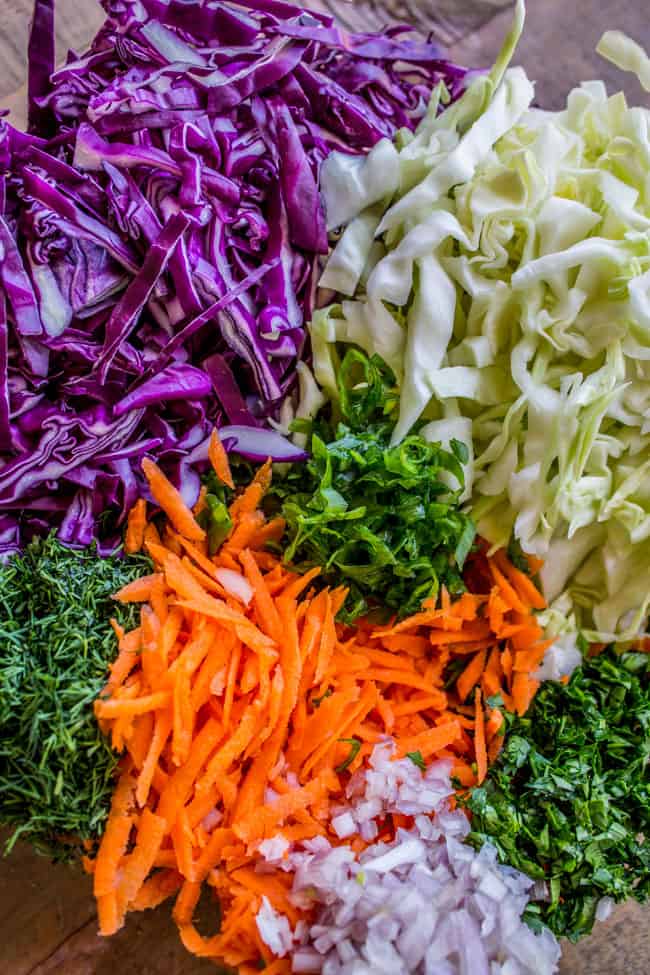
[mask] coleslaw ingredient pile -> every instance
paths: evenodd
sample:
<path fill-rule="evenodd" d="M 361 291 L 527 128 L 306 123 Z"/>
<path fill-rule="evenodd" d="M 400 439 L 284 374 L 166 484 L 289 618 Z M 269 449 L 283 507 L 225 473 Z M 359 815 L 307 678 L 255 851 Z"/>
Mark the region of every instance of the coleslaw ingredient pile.
<path fill-rule="evenodd" d="M 486 840 L 497 847 L 501 861 L 526 872 L 530 877 L 547 885 L 548 898 L 528 907 L 531 921 L 544 923 L 559 936 L 577 940 L 588 933 L 607 905 L 632 897 L 644 902 L 650 895 L 650 853 L 647 838 L 650 827 L 650 659 L 647 653 L 609 651 L 584 662 L 567 685 L 550 682 L 543 686 L 526 715 L 509 723 L 507 744 L 484 786 L 474 790 L 467 801 L 472 814 L 472 839 L 480 848 Z"/>
<path fill-rule="evenodd" d="M 139 463 L 147 452 L 158 458 L 191 505 L 198 498 L 201 446 L 216 423 L 240 430 L 263 423 L 292 385 L 328 240 L 318 184 L 320 165 L 334 147 L 358 154 L 401 127 L 412 128 L 425 112 L 431 89 L 445 81 L 452 97 L 462 89 L 466 72 L 438 58 L 438 49 L 401 28 L 379 35 L 344 35 L 328 17 L 284 3 L 103 2 L 108 18 L 88 51 L 54 70 L 53 0 L 36 0 L 30 55 L 30 132 L 25 135 L 0 118 L 0 551 L 14 551 L 32 535 L 58 527 L 63 541 L 80 547 L 99 537 L 108 549 L 118 544 L 123 520 L 144 486 Z M 270 432 L 262 435 L 264 455 L 284 458 Z"/>
<path fill-rule="evenodd" d="M 51 537 L 32 542 L 22 554 L 0 564 L 0 823 L 11 830 L 5 849 L 9 853 L 17 839 L 28 840 L 37 850 L 57 860 L 76 860 L 83 843 L 95 845 L 103 830 L 108 813 L 117 759 L 97 726 L 93 713 L 93 701 L 105 683 L 106 669 L 115 656 L 115 640 L 108 621 L 131 628 L 138 617 L 132 606 L 115 604 L 111 598 L 116 590 L 148 570 L 149 560 L 141 556 L 101 559 L 93 549 L 75 553 Z"/>
<path fill-rule="evenodd" d="M 407 616 L 419 610 L 424 599 L 435 599 L 443 586 L 452 596 L 463 592 L 462 570 L 474 543 L 475 527 L 459 505 L 464 488 L 464 464 L 469 454 L 466 445 L 455 439 L 447 450 L 414 433 L 396 446 L 389 444 L 395 420 L 394 379 L 380 361 L 370 360 L 357 350 L 349 350 L 337 374 L 339 400 L 329 419 L 292 425 L 306 433 L 310 457 L 306 465 L 296 465 L 274 486 L 272 494 L 282 500 L 282 514 L 287 523 L 284 559 L 303 570 L 319 566 L 323 578 L 334 585 L 343 584 L 350 590 L 341 614 L 349 621 L 375 607 Z"/>
<path fill-rule="evenodd" d="M 329 397 L 336 398 L 336 344 L 352 343 L 384 359 L 398 379 L 400 401 L 395 443 L 404 437 L 421 416 L 432 421 L 434 440 L 458 439 L 474 443 L 468 478 L 472 513 L 480 533 L 497 547 L 507 545 L 513 532 L 525 551 L 544 558 L 543 584 L 550 601 L 561 598 L 555 618 L 568 631 L 582 628 L 591 642 L 634 638 L 646 624 L 649 601 L 650 507 L 646 486 L 650 460 L 650 213 L 647 190 L 650 167 L 647 109 L 628 106 L 622 93 L 609 96 L 601 82 L 586 82 L 570 93 L 565 110 L 554 114 L 530 107 L 535 89 L 521 68 L 505 69 L 523 22 L 523 2 L 518 4 L 514 30 L 490 75 L 476 79 L 447 114 L 425 119 L 414 136 L 376 146 L 358 173 L 344 212 L 340 205 L 349 167 L 346 158 L 334 154 L 325 166 L 324 185 L 329 219 L 349 222 L 323 279 L 350 299 L 315 314 L 312 329 L 315 375 Z M 644 66 L 643 56 L 630 54 L 631 43 L 606 36 L 600 50 L 627 65 Z"/>
<path fill-rule="evenodd" d="M 367 826 L 370 820 L 379 825 L 386 815 L 398 815 L 414 825 L 398 828 L 394 841 L 382 839 L 356 854 L 349 845 L 334 847 L 324 838 L 290 846 L 272 840 L 262 848 L 274 868 L 294 872 L 292 898 L 295 903 L 317 907 L 314 923 L 291 932 L 285 919 L 274 911 L 267 899 L 257 917 L 258 929 L 277 955 L 291 952 L 292 972 L 321 972 L 325 975 L 342 975 L 353 971 L 359 975 L 426 975 L 430 972 L 453 972 L 462 975 L 484 975 L 514 971 L 524 975 L 551 975 L 556 971 L 561 949 L 548 929 L 536 934 L 521 920 L 533 883 L 523 873 L 497 865 L 495 848 L 487 844 L 477 853 L 463 843 L 470 829 L 466 815 L 450 806 L 449 763 L 435 762 L 423 773 L 407 760 L 393 761 L 393 744 L 387 742 L 374 748 L 369 767 L 353 777 L 346 790 L 348 802 L 338 813 L 335 824 L 351 818 Z"/>

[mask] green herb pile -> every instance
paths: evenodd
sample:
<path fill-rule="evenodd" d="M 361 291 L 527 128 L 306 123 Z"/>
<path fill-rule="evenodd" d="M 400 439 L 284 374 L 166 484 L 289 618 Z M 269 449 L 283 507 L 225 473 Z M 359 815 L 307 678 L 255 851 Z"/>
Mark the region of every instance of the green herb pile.
<path fill-rule="evenodd" d="M 110 802 L 115 757 L 96 724 L 92 704 L 107 678 L 107 667 L 116 654 L 116 640 L 108 621 L 113 617 L 126 627 L 134 625 L 137 609 L 117 605 L 111 597 L 119 588 L 147 571 L 147 561 L 140 557 L 98 557 L 94 550 L 72 551 L 51 537 L 33 542 L 23 553 L 0 566 L 0 823 L 13 829 L 7 847 L 7 853 L 19 837 L 30 841 L 38 850 L 60 860 L 74 857 L 80 840 L 93 840 L 100 835 Z"/>
<path fill-rule="evenodd" d="M 618 902 L 631 896 L 643 902 L 650 895 L 650 845 L 645 841 L 650 827 L 650 779 L 647 768 L 650 755 L 650 658 L 644 654 L 628 653 L 618 656 L 611 650 L 579 667 L 568 686 L 547 682 L 539 692 L 527 716 L 513 720 L 502 756 L 492 768 L 485 786 L 474 790 L 467 801 L 473 815 L 473 831 L 469 839 L 478 847 L 488 840 L 495 845 L 502 861 L 548 884 L 549 899 L 532 904 L 527 915 L 532 924 L 544 922 L 556 935 L 576 940 L 591 931 L 600 899 L 607 896 Z"/>
<path fill-rule="evenodd" d="M 378 356 L 369 359 L 355 348 L 347 353 L 339 369 L 339 399 L 330 417 L 300 429 L 308 433 L 311 457 L 307 465 L 295 465 L 287 477 L 274 488 L 275 497 L 282 501 L 282 513 L 288 524 L 284 558 L 303 569 L 313 566 L 324 567 L 322 580 L 333 585 L 345 584 L 350 590 L 343 617 L 352 620 L 378 603 L 403 616 L 418 611 L 423 600 L 436 594 L 443 584 L 452 595 L 463 591 L 462 567 L 475 539 L 475 528 L 470 518 L 460 510 L 459 500 L 464 487 L 463 463 L 467 461 L 467 447 L 453 440 L 448 451 L 414 433 L 396 446 L 390 446 L 396 402 L 392 374 Z"/>

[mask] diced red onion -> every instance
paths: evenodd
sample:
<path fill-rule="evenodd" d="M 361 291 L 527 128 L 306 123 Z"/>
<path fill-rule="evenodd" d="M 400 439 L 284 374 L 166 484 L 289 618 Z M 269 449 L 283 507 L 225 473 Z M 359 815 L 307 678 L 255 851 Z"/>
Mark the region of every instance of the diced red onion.
<path fill-rule="evenodd" d="M 300 908 L 316 907 L 315 922 L 308 928 L 296 929 L 289 944 L 284 917 L 265 906 L 258 916 L 258 929 L 268 947 L 278 946 L 292 957 L 293 972 L 329 975 L 551 975 L 556 972 L 561 949 L 549 930 L 537 935 L 521 920 L 534 883 L 515 869 L 498 865 L 496 850 L 488 844 L 478 852 L 463 842 L 470 828 L 464 812 L 450 808 L 450 762 L 435 763 L 423 773 L 408 759 L 392 761 L 393 744 L 388 742 L 375 746 L 368 769 L 353 776 L 348 788 L 348 804 L 334 811 L 332 824 L 339 836 L 347 836 L 351 827 L 362 834 L 390 812 L 414 815 L 414 827 L 399 830 L 393 843 L 375 843 L 357 857 L 348 844 L 333 846 L 324 836 L 289 847 L 279 836 L 258 847 L 268 866 L 294 873 L 291 900 Z"/>
<path fill-rule="evenodd" d="M 253 590 L 249 582 L 242 574 L 227 568 L 216 568 L 215 575 L 217 579 L 228 593 L 238 599 L 247 606 L 253 597 Z"/>

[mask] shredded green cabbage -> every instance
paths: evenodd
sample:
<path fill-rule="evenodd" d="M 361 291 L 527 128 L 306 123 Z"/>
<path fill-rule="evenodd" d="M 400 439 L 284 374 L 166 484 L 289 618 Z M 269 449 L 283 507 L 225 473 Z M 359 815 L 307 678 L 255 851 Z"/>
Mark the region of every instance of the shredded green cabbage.
<path fill-rule="evenodd" d="M 495 546 L 507 545 L 513 533 L 525 551 L 545 558 L 543 578 L 548 597 L 570 607 L 572 622 L 594 640 L 628 639 L 644 628 L 650 601 L 650 111 L 628 106 L 622 93 L 609 97 L 602 82 L 586 82 L 570 93 L 565 110 L 553 114 L 532 107 L 534 88 L 522 69 L 507 67 L 523 24 L 523 2 L 519 2 L 514 26 L 493 73 L 476 78 L 460 100 L 439 116 L 430 111 L 414 135 L 397 140 L 397 167 L 389 165 L 383 191 L 373 164 L 370 189 L 364 190 L 364 167 L 354 172 L 358 208 L 347 207 L 348 226 L 332 256 L 324 279 L 350 299 L 317 312 L 311 326 L 315 377 L 327 396 L 336 398 L 337 345 L 352 343 L 385 359 L 397 378 L 401 396 L 396 442 L 422 417 L 433 422 L 431 435 L 443 442 L 456 435 L 460 423 L 471 424 L 474 452 L 465 474 L 472 488 L 471 511 L 481 533 Z M 602 52 L 646 81 L 648 58 L 632 41 L 610 33 L 601 43 Z M 329 161 L 329 185 L 337 187 L 345 177 L 335 154 Z"/>

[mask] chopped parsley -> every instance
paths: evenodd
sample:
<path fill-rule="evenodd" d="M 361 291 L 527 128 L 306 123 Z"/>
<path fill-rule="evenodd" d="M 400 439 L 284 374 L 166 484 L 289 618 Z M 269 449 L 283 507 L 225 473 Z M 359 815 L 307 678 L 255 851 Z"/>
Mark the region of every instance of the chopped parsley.
<path fill-rule="evenodd" d="M 344 585 L 350 590 L 341 618 L 350 621 L 379 605 L 403 617 L 418 611 L 424 599 L 436 596 L 443 585 L 453 596 L 463 591 L 462 569 L 475 540 L 475 527 L 468 515 L 461 511 L 459 501 L 464 485 L 463 465 L 468 455 L 466 445 L 454 440 L 447 450 L 415 433 L 396 445 L 391 445 L 395 409 L 394 380 L 384 363 L 376 357 L 370 359 L 354 348 L 347 353 L 339 369 L 339 399 L 330 418 L 320 418 L 310 426 L 310 460 L 304 465 L 294 465 L 285 479 L 275 484 L 271 494 L 280 504 L 287 526 L 284 556 L 303 571 L 317 565 L 323 569 L 321 579 L 330 586 Z"/>
<path fill-rule="evenodd" d="M 650 845 L 646 841 L 650 828 L 650 657 L 646 654 L 622 654 L 610 650 L 580 666 L 568 685 L 548 682 L 541 688 L 527 716 L 511 721 L 506 746 L 483 787 L 475 789 L 466 801 L 473 815 L 470 839 L 478 848 L 487 840 L 495 845 L 502 861 L 547 884 L 548 900 L 532 903 L 527 914 L 531 924 L 545 923 L 557 936 L 576 940 L 591 931 L 600 899 L 608 896 L 617 902 L 632 897 L 644 902 L 650 894 Z"/>

